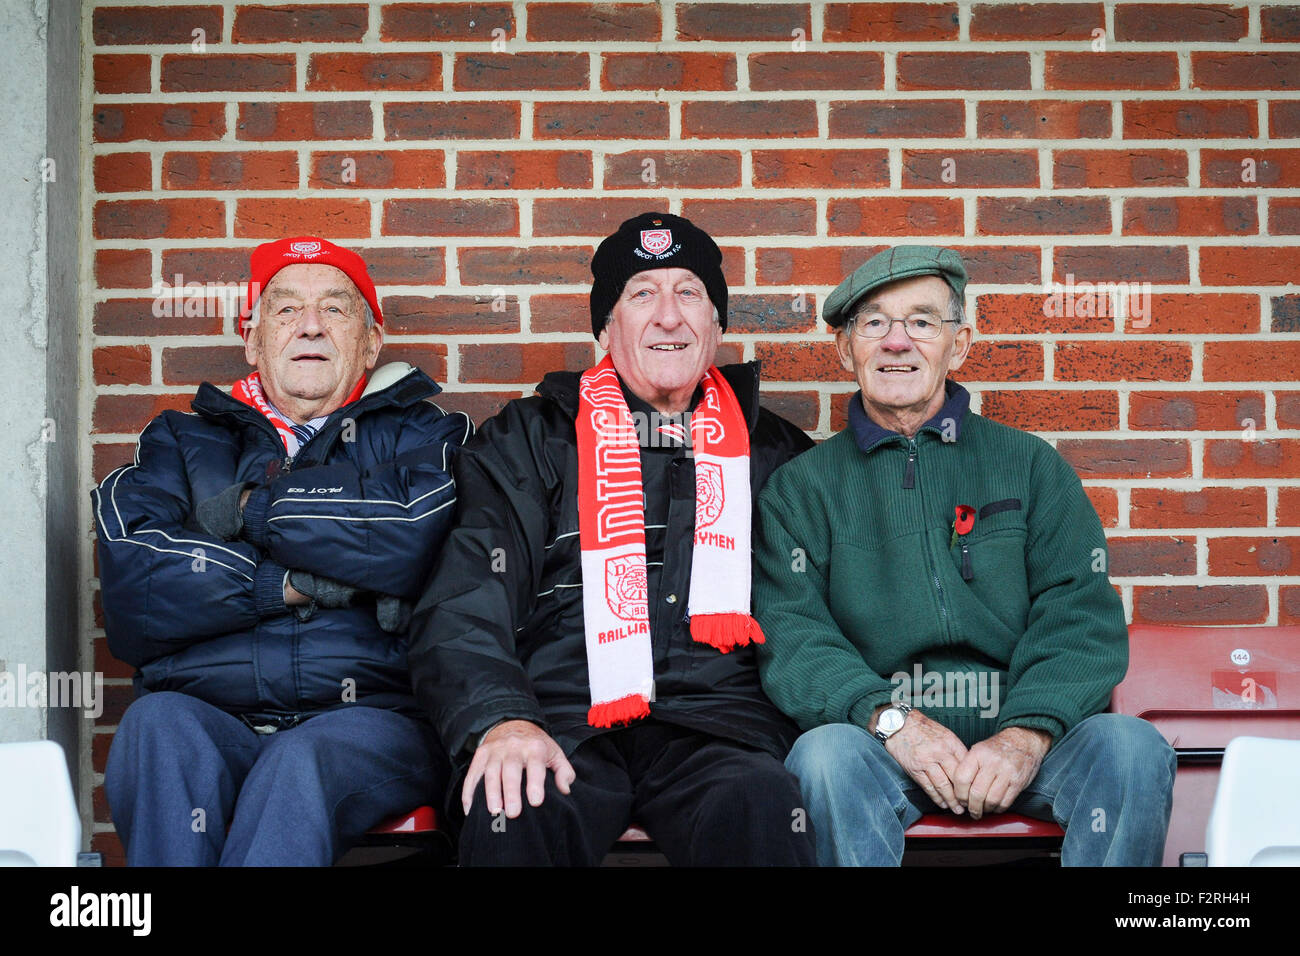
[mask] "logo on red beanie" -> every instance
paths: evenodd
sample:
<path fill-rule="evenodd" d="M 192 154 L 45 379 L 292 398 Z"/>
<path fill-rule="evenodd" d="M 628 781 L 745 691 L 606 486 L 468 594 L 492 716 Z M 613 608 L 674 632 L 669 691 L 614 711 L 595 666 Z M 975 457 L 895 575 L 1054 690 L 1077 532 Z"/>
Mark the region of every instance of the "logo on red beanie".
<path fill-rule="evenodd" d="M 320 252 L 322 247 L 320 241 L 297 241 L 290 244 L 290 250 L 294 253 L 306 256 Z"/>

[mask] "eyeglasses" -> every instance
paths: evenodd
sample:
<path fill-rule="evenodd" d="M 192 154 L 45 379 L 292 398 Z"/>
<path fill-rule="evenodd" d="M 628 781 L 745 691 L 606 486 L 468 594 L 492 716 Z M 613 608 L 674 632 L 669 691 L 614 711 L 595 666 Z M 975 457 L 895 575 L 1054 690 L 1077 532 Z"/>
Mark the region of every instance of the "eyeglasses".
<path fill-rule="evenodd" d="M 923 314 L 912 315 L 902 319 L 890 319 L 878 313 L 871 313 L 855 317 L 850 322 L 852 334 L 864 340 L 876 340 L 886 337 L 895 322 L 903 323 L 907 335 L 913 340 L 925 340 L 937 338 L 941 333 L 943 323 L 961 324 L 956 320 L 948 319 L 938 319 L 932 316 Z"/>

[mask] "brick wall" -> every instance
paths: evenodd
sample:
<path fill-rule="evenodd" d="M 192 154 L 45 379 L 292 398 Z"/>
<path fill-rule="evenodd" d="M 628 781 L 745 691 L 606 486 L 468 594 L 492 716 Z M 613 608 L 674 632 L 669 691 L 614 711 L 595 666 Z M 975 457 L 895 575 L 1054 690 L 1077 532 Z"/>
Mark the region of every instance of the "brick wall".
<path fill-rule="evenodd" d="M 627 216 L 656 207 L 684 215 L 711 231 L 723 247 L 733 306 L 723 359 L 762 359 L 767 403 L 818 437 L 842 428 L 850 391 L 818 311 L 839 278 L 887 243 L 916 241 L 954 246 L 966 257 L 978 343 L 961 375 L 982 413 L 1050 439 L 1079 471 L 1111 537 L 1110 571 L 1133 621 L 1212 624 L 1300 623 L 1300 291 L 1300 4 L 1086 3 L 172 3 L 131 6 L 87 3 L 85 34 L 91 191 L 85 209 L 93 285 L 85 299 L 90 463 L 96 480 L 130 457 L 136 433 L 161 408 L 185 408 L 201 379 L 230 382 L 245 371 L 231 317 L 197 292 L 178 316 L 156 315 L 155 282 L 239 282 L 251 247 L 271 237 L 315 232 L 361 249 L 380 287 L 389 335 L 385 355 L 417 363 L 448 388 L 444 405 L 483 419 L 555 367 L 584 368 L 596 359 L 585 303 L 593 245 Z M 111 730 L 130 698 L 129 669 L 110 660 L 95 613 L 94 665 L 116 680 L 91 759 L 99 783 Z M 1110 291 L 1086 283 L 1119 284 L 1133 304 L 1116 314 Z M 101 831 L 109 820 L 99 786 L 93 809 Z M 100 832 L 95 845 L 115 853 L 113 835 Z"/>

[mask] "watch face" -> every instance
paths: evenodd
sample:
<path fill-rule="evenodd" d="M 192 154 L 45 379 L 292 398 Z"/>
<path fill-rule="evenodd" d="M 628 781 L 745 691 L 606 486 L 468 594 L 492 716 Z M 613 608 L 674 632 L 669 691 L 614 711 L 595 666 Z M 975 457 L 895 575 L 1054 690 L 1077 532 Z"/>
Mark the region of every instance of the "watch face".
<path fill-rule="evenodd" d="M 892 734 L 901 728 L 904 722 L 905 714 L 894 708 L 889 708 L 882 712 L 877 723 L 877 730 L 888 734 Z"/>

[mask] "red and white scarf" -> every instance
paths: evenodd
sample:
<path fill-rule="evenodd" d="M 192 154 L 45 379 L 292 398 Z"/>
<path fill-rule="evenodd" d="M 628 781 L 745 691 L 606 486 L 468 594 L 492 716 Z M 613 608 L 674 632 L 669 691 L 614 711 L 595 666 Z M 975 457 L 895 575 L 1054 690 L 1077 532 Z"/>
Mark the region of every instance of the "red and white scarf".
<path fill-rule="evenodd" d="M 275 428 L 285 446 L 287 454 L 291 457 L 295 455 L 300 445 L 299 435 L 293 430 L 296 425 L 266 399 L 260 381 L 260 373 L 255 370 L 232 387 L 232 397 L 256 409 L 264 415 Z M 347 405 L 361 397 L 367 384 L 364 374 L 342 405 Z M 310 431 L 314 433 L 327 416 L 309 421 Z"/>
<path fill-rule="evenodd" d="M 638 434 L 610 357 L 582 375 L 576 426 L 579 469 L 579 512 L 585 633 L 591 700 L 588 724 L 607 728 L 648 716 L 654 685 L 647 587 L 643 492 Z M 692 638 L 727 653 L 735 646 L 763 642 L 762 632 L 750 614 L 751 558 L 751 507 L 748 430 L 744 415 L 730 386 L 714 366 L 702 379 L 703 399 L 689 417 L 696 478 L 696 514 L 688 611 Z"/>

